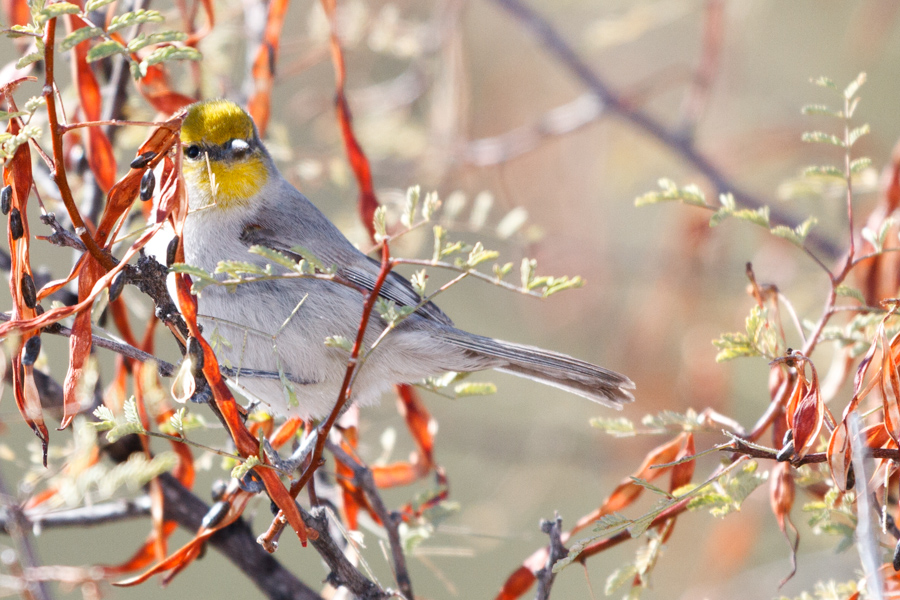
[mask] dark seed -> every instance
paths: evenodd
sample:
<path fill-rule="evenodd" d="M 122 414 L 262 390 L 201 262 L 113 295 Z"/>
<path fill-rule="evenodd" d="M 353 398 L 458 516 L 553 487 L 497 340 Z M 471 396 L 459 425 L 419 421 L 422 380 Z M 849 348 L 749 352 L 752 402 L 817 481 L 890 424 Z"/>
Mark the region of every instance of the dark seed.
<path fill-rule="evenodd" d="M 782 447 L 776 455 L 776 460 L 779 462 L 784 462 L 790 460 L 794 453 L 794 444 L 792 439 L 789 443 Z"/>
<path fill-rule="evenodd" d="M 846 480 L 846 484 L 845 486 L 847 490 L 852 490 L 855 486 L 855 473 L 852 463 L 848 470 Z"/>
<path fill-rule="evenodd" d="M 228 512 L 230 508 L 230 502 L 220 500 L 213 505 L 206 513 L 203 517 L 201 523 L 201 527 L 209 529 L 221 522 Z"/>
<path fill-rule="evenodd" d="M 36 316 L 40 316 L 40 315 L 44 314 L 44 308 L 39 304 L 35 306 L 35 310 Z"/>
<path fill-rule="evenodd" d="M 211 496 L 213 501 L 217 502 L 221 500 L 227 490 L 227 483 L 221 479 L 216 479 L 213 483 L 211 487 Z"/>
<path fill-rule="evenodd" d="M 133 169 L 140 169 L 146 167 L 157 155 L 157 153 L 153 151 L 150 151 L 143 153 L 131 161 L 130 166 Z"/>
<path fill-rule="evenodd" d="M 9 214 L 9 229 L 12 236 L 13 240 L 19 240 L 24 234 L 24 228 L 21 215 L 19 209 L 13 207 Z"/>
<path fill-rule="evenodd" d="M 41 337 L 36 335 L 28 339 L 25 343 L 22 355 L 22 366 L 32 366 L 36 361 L 41 349 Z"/>
<path fill-rule="evenodd" d="M 151 199 L 155 190 L 155 175 L 153 170 L 148 169 L 142 177 L 140 185 L 140 199 L 143 201 L 147 201 Z"/>
<path fill-rule="evenodd" d="M 195 377 L 202 376 L 203 367 L 205 358 L 203 348 L 199 341 L 196 337 L 190 336 L 187 341 L 187 352 L 192 362 L 192 373 Z"/>
<path fill-rule="evenodd" d="M 33 309 L 37 303 L 35 283 L 31 275 L 24 273 L 21 278 L 20 285 L 23 300 L 26 306 Z"/>
<path fill-rule="evenodd" d="M 175 235 L 169 243 L 167 247 L 166 256 L 166 266 L 171 267 L 175 262 L 176 258 L 176 254 L 179 242 L 179 237 Z"/>
<path fill-rule="evenodd" d="M 895 571 L 900 571 L 900 539 L 897 543 L 894 550 L 892 564 Z"/>
<path fill-rule="evenodd" d="M 7 185 L 0 190 L 0 211 L 3 215 L 7 215 L 9 212 L 11 207 L 12 193 L 12 185 Z"/>
<path fill-rule="evenodd" d="M 109 297 L 109 301 L 113 302 L 119 298 L 124 288 L 126 279 L 124 271 L 120 271 L 113 279 L 108 290 Z"/>
<path fill-rule="evenodd" d="M 785 433 L 783 439 L 782 446 L 786 446 L 788 443 L 792 441 L 793 437 L 793 433 L 792 429 L 788 429 Z"/>

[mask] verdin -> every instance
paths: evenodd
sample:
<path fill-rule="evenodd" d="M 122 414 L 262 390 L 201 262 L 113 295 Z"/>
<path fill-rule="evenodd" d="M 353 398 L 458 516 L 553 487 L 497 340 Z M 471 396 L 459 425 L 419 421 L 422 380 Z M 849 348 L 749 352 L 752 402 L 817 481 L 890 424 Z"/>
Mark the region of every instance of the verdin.
<path fill-rule="evenodd" d="M 265 266 L 271 262 L 247 249 L 261 244 L 299 260 L 301 246 L 327 266 L 333 266 L 337 275 L 361 288 L 373 289 L 381 264 L 362 253 L 302 194 L 279 173 L 259 136 L 252 118 L 232 101 L 212 100 L 190 105 L 180 130 L 190 210 L 184 229 L 185 262 L 213 273 L 221 260 L 243 261 Z M 238 383 L 278 415 L 320 419 L 336 404 L 347 366 L 348 352 L 324 343 L 329 335 L 355 340 L 364 302 L 360 291 L 333 281 L 297 277 L 253 282 L 235 286 L 208 286 L 199 294 L 199 320 L 208 339 L 219 340 L 215 353 L 234 368 L 286 374 L 297 402 L 293 402 L 279 378 L 241 375 Z M 413 383 L 448 371 L 465 372 L 494 369 L 540 381 L 615 408 L 632 400 L 633 381 L 616 372 L 555 352 L 479 336 L 457 329 L 438 307 L 430 301 L 396 325 L 361 366 L 352 389 L 351 400 L 360 405 L 373 404 L 394 383 Z M 392 271 L 379 294 L 399 306 L 417 306 L 422 299 L 407 280 Z M 373 311 L 364 340 L 369 349 L 387 324 Z"/>

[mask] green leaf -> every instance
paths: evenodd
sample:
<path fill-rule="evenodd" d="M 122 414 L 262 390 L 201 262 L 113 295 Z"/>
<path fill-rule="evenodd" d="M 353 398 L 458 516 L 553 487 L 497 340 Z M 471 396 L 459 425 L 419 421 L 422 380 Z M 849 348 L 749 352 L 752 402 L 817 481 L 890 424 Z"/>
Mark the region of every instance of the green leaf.
<path fill-rule="evenodd" d="M 863 72 L 858 75 L 856 79 L 849 84 L 843 91 L 844 98 L 848 100 L 854 97 L 860 88 L 866 81 L 866 74 Z"/>
<path fill-rule="evenodd" d="M 183 436 L 184 434 L 184 418 L 186 411 L 186 407 L 181 407 L 179 410 L 172 414 L 169 420 L 170 425 L 174 431 Z"/>
<path fill-rule="evenodd" d="M 863 295 L 861 291 L 855 288 L 845 285 L 840 285 L 835 288 L 835 293 L 839 296 L 852 298 L 858 300 L 860 303 L 865 304 L 865 300 Z"/>
<path fill-rule="evenodd" d="M 635 435 L 636 431 L 634 423 L 630 420 L 624 417 L 616 418 L 609 418 L 595 417 L 590 420 L 590 425 L 602 430 L 606 433 L 618 437 L 631 437 Z"/>
<path fill-rule="evenodd" d="M 412 227 L 415 221 L 415 216 L 419 205 L 421 190 L 419 185 L 409 187 L 407 191 L 404 210 L 401 216 L 401 222 L 405 227 L 410 228 Z"/>
<path fill-rule="evenodd" d="M 793 229 L 783 225 L 776 226 L 770 230 L 773 235 L 786 239 L 797 246 L 802 248 L 808 235 L 817 222 L 816 218 L 811 216 L 802 223 Z"/>
<path fill-rule="evenodd" d="M 33 52 L 21 57 L 16 63 L 16 69 L 22 69 L 25 67 L 38 61 L 43 60 L 44 56 L 41 52 Z"/>
<path fill-rule="evenodd" d="M 140 422 L 127 422 L 122 424 L 117 424 L 107 432 L 106 440 L 110 443 L 114 443 L 120 439 L 128 435 L 146 433 Z"/>
<path fill-rule="evenodd" d="M 141 33 L 130 41 L 127 45 L 129 52 L 135 52 L 148 46 L 162 43 L 181 42 L 189 38 L 186 33 L 178 31 L 154 32 L 148 35 Z"/>
<path fill-rule="evenodd" d="M 469 254 L 464 266 L 468 269 L 472 269 L 483 262 L 499 257 L 499 252 L 490 250 L 485 250 L 480 242 L 476 242 Z"/>
<path fill-rule="evenodd" d="M 673 497 L 671 493 L 656 486 L 652 484 L 648 481 L 634 476 L 629 476 L 632 482 L 650 491 L 663 496 L 666 498 L 670 499 Z"/>
<path fill-rule="evenodd" d="M 127 52 L 126 48 L 121 44 L 114 40 L 106 40 L 96 45 L 92 48 L 89 51 L 86 58 L 87 62 L 94 62 L 113 55 L 122 54 Z"/>
<path fill-rule="evenodd" d="M 744 220 L 763 227 L 769 228 L 770 224 L 770 210 L 768 206 L 763 206 L 756 210 L 748 209 L 743 209 L 733 212 L 732 216 L 738 219 Z"/>
<path fill-rule="evenodd" d="M 872 165 L 872 160 L 867 157 L 861 157 L 854 160 L 850 163 L 850 168 L 851 174 L 857 174 L 863 171 L 868 168 Z"/>
<path fill-rule="evenodd" d="M 73 48 L 78 44 L 87 40 L 103 35 L 103 30 L 98 27 L 82 27 L 67 35 L 60 43 L 60 49 L 63 51 L 67 51 Z"/>
<path fill-rule="evenodd" d="M 488 382 L 467 382 L 458 384 L 453 388 L 456 396 L 460 397 L 479 396 L 492 395 L 496 393 L 497 389 L 495 384 Z"/>
<path fill-rule="evenodd" d="M 837 167 L 829 165 L 824 165 L 822 166 L 812 166 L 806 167 L 803 171 L 803 176 L 808 177 L 818 177 L 833 178 L 843 180 L 845 180 L 846 176 L 843 170 L 837 168 Z"/>
<path fill-rule="evenodd" d="M 420 297 L 420 298 L 424 298 L 428 276 L 425 269 L 421 269 L 413 274 L 410 279 L 411 284 L 413 288 Z"/>
<path fill-rule="evenodd" d="M 512 270 L 513 264 L 512 262 L 508 262 L 503 265 L 495 264 L 493 267 L 493 272 L 496 279 L 500 281 Z"/>
<path fill-rule="evenodd" d="M 266 259 L 276 264 L 291 270 L 296 266 L 297 262 L 296 260 L 279 251 L 263 245 L 253 245 L 248 250 L 249 253 L 264 257 Z"/>
<path fill-rule="evenodd" d="M 387 237 L 386 216 L 386 208 L 384 205 L 380 205 L 374 212 L 373 223 L 375 233 L 374 237 L 376 242 L 381 242 Z"/>
<path fill-rule="evenodd" d="M 39 23 L 44 23 L 54 18 L 67 14 L 77 14 L 80 12 L 80 8 L 76 5 L 66 2 L 57 2 L 46 7 L 38 13 L 35 20 Z"/>
<path fill-rule="evenodd" d="M 89 13 L 104 7 L 117 0 L 88 0 L 85 4 L 85 13 Z"/>
<path fill-rule="evenodd" d="M 663 178 L 657 182 L 662 191 L 656 191 L 650 192 L 638 197 L 635 201 L 635 206 L 639 207 L 652 204 L 671 201 L 680 201 L 686 204 L 706 207 L 707 205 L 705 197 L 700 189 L 695 185 L 689 185 L 681 189 L 671 180 Z"/>
<path fill-rule="evenodd" d="M 159 23 L 165 20 L 163 16 L 159 11 L 153 10 L 138 9 L 134 11 L 121 14 L 114 17 L 107 28 L 107 32 L 111 34 L 115 32 L 135 25 L 149 23 Z"/>
<path fill-rule="evenodd" d="M 352 351 L 353 343 L 346 337 L 338 335 L 327 336 L 324 342 L 327 347 L 338 348 L 350 352 Z"/>
<path fill-rule="evenodd" d="M 609 596 L 616 592 L 622 586 L 635 578 L 638 574 L 637 566 L 630 564 L 616 570 L 608 576 L 604 588 L 604 593 Z"/>
<path fill-rule="evenodd" d="M 497 236 L 501 239 L 508 239 L 518 231 L 527 221 L 528 217 L 528 213 L 526 209 L 522 207 L 516 207 L 509 211 L 501 220 L 496 229 Z"/>
<path fill-rule="evenodd" d="M 809 80 L 814 84 L 821 87 L 837 90 L 837 86 L 832 79 L 822 76 L 817 78 Z"/>
<path fill-rule="evenodd" d="M 848 134 L 848 146 L 852 147 L 859 138 L 866 134 L 870 133 L 870 128 L 869 124 L 864 124 L 851 130 Z"/>
<path fill-rule="evenodd" d="M 824 143 L 833 145 L 838 147 L 845 148 L 844 141 L 834 135 L 819 131 L 815 131 L 811 132 L 804 132 L 801 137 L 802 141 L 812 143 Z"/>
<path fill-rule="evenodd" d="M 243 479 L 252 468 L 260 464 L 260 460 L 258 456 L 252 455 L 234 467 L 231 472 L 231 477 L 238 480 Z"/>
<path fill-rule="evenodd" d="M 825 105 L 814 104 L 802 107 L 801 112 L 805 115 L 815 115 L 835 117 L 843 119 L 844 115 L 842 111 L 832 109 Z"/>

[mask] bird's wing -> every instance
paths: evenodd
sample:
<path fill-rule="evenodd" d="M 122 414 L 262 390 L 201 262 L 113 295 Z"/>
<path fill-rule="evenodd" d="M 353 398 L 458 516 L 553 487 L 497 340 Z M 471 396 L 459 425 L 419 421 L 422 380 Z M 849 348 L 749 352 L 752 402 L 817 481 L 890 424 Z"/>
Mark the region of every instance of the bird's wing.
<path fill-rule="evenodd" d="M 349 254 L 349 256 L 341 256 L 317 253 L 321 248 L 310 248 L 316 259 L 327 266 L 334 265 L 339 276 L 359 287 L 370 291 L 374 289 L 382 264 L 360 252 L 348 244 L 350 252 L 345 248 L 339 248 L 340 254 Z M 304 259 L 302 253 L 280 241 L 280 237 L 264 225 L 253 223 L 245 226 L 240 238 L 243 243 L 249 247 L 255 245 L 262 245 L 278 251 L 298 261 Z M 417 293 L 408 280 L 392 270 L 385 279 L 379 292 L 380 297 L 392 301 L 398 306 L 413 307 L 422 303 L 422 297 Z M 433 321 L 452 326 L 452 321 L 433 302 L 427 302 L 417 309 L 416 313 Z"/>

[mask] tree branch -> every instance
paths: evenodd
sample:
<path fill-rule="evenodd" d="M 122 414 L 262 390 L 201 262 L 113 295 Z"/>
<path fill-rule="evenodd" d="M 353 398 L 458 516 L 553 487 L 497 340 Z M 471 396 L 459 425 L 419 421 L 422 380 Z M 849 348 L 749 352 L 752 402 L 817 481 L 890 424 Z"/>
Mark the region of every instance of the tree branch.
<path fill-rule="evenodd" d="M 603 106 L 669 148 L 703 175 L 719 193 L 730 192 L 740 202 L 754 209 L 762 207 L 766 202 L 737 185 L 694 146 L 689 137 L 668 128 L 644 111 L 630 106 L 580 58 L 566 41 L 543 17 L 519 0 L 495 0 L 493 1 L 517 19 L 578 79 L 595 94 Z M 834 241 L 814 231 L 806 238 L 808 242 L 831 258 L 838 258 L 844 251 Z M 785 213 L 776 206 L 770 206 L 770 213 L 774 220 L 782 222 L 791 227 L 795 227 L 801 222 L 796 217 Z"/>

